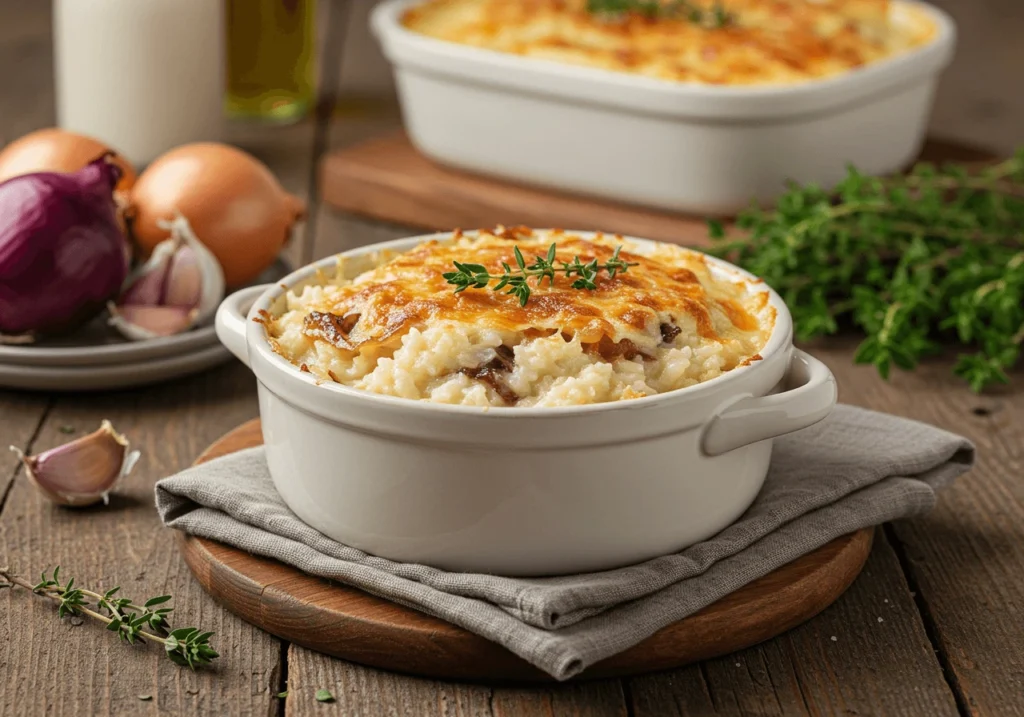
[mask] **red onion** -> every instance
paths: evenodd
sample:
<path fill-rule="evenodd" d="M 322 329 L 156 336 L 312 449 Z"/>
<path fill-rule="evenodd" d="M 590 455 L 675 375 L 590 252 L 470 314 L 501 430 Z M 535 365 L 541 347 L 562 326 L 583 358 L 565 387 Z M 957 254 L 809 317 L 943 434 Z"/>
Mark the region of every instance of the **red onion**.
<path fill-rule="evenodd" d="M 71 330 L 92 318 L 117 294 L 128 273 L 129 263 L 129 246 L 117 216 L 113 190 L 121 175 L 120 169 L 104 155 L 75 173 L 38 173 L 18 176 L 0 184 L 0 336 L 35 336 Z"/>

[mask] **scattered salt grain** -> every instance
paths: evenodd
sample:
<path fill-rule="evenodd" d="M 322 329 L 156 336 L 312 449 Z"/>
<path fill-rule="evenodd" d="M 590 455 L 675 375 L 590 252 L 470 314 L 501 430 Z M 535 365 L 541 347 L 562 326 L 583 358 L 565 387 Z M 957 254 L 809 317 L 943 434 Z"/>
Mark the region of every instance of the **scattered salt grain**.
<path fill-rule="evenodd" d="M 883 618 L 879 616 L 877 619 L 878 623 L 880 623 L 884 622 Z"/>
<path fill-rule="evenodd" d="M 837 642 L 838 638 L 834 635 L 830 638 L 832 642 Z"/>
<path fill-rule="evenodd" d="M 740 667 L 742 666 L 741 663 L 737 662 L 736 664 L 735 662 L 736 667 Z"/>

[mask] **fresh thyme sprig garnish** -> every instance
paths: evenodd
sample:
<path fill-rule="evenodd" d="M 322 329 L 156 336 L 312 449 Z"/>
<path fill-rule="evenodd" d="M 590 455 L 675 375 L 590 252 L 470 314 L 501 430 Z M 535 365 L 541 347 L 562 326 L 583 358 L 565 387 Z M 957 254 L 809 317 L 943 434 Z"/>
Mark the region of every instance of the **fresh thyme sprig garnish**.
<path fill-rule="evenodd" d="M 101 594 L 75 586 L 73 577 L 61 585 L 58 565 L 50 577 L 44 572 L 39 583 L 34 585 L 13 574 L 6 568 L 0 569 L 0 579 L 6 582 L 1 587 L 19 586 L 57 603 L 59 618 L 70 615 L 88 617 L 105 624 L 109 631 L 117 633 L 119 639 L 132 644 L 149 640 L 163 644 L 166 655 L 176 664 L 194 669 L 210 662 L 220 655 L 209 645 L 209 638 L 214 634 L 189 627 L 171 630 L 168 624 L 168 615 L 174 610 L 169 607 L 157 607 L 171 600 L 170 594 L 150 598 L 140 607 L 127 597 L 115 597 L 121 588 L 116 587 Z"/>
<path fill-rule="evenodd" d="M 836 333 L 842 324 L 851 324 L 867 334 L 854 360 L 874 365 L 885 378 L 893 365 L 907 370 L 951 340 L 974 350 L 960 355 L 954 369 L 976 392 L 995 382 L 1009 382 L 1006 372 L 1018 362 L 1024 337 L 1024 147 L 1013 157 L 974 174 L 961 165 L 918 165 L 908 175 L 885 178 L 866 177 L 851 167 L 845 179 L 830 192 L 815 186 L 791 186 L 772 211 L 748 210 L 737 218 L 740 235 L 726 238 L 722 225 L 712 222 L 711 234 L 725 241 L 711 250 L 758 275 L 779 292 L 792 313 L 800 340 Z"/>
<path fill-rule="evenodd" d="M 545 257 L 537 256 L 534 262 L 528 265 L 518 245 L 513 247 L 517 268 L 513 269 L 507 262 L 501 263 L 505 273 L 498 275 L 490 274 L 485 266 L 478 264 L 465 264 L 453 260 L 456 271 L 444 273 L 444 277 L 448 283 L 456 286 L 456 294 L 471 288 L 487 288 L 492 281 L 498 280 L 492 291 L 499 291 L 507 287 L 506 293 L 517 297 L 521 306 L 526 306 L 532 293 L 528 280 L 532 277 L 537 277 L 537 287 L 541 286 L 545 276 L 549 281 L 549 286 L 554 284 L 555 273 L 564 273 L 566 277 L 578 276 L 571 286 L 575 289 L 596 289 L 595 280 L 600 271 L 604 270 L 613 278 L 619 273 L 626 273 L 631 266 L 638 266 L 637 262 L 627 262 L 620 258 L 621 245 L 616 249 L 610 259 L 602 265 L 596 258 L 584 264 L 577 255 L 572 262 L 556 261 L 556 243 L 551 243 Z"/>
<path fill-rule="evenodd" d="M 649 18 L 657 18 L 684 19 L 701 26 L 715 29 L 729 26 L 735 22 L 735 16 L 726 10 L 722 2 L 717 2 L 708 9 L 687 0 L 588 0 L 586 7 L 588 12 L 598 15 L 617 17 L 632 13 L 638 14 Z"/>

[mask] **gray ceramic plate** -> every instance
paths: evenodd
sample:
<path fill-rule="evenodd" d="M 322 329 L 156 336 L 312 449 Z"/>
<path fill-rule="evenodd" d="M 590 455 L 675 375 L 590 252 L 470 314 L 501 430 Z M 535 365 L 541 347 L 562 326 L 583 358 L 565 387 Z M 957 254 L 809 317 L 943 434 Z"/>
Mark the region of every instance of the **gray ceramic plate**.
<path fill-rule="evenodd" d="M 116 367 L 137 362 L 192 354 L 219 345 L 212 324 L 178 335 L 137 342 L 128 341 L 107 324 L 107 315 L 105 311 L 99 317 L 72 334 L 61 337 L 48 338 L 29 345 L 0 345 L 0 371 L 16 367 Z M 288 274 L 291 268 L 280 259 L 253 284 L 270 283 Z"/>
<path fill-rule="evenodd" d="M 204 326 L 178 335 L 137 342 L 127 341 L 106 324 L 107 317 L 105 313 L 72 335 L 58 339 L 50 339 L 30 345 L 0 345 L 0 368 L 11 366 L 40 367 L 111 367 L 141 361 L 191 353 L 218 344 L 213 325 Z"/>
<path fill-rule="evenodd" d="M 135 362 L 120 363 L 116 365 L 67 367 L 57 366 L 39 367 L 5 364 L 0 364 L 0 388 L 46 391 L 88 391 L 109 390 L 142 386 L 191 375 L 211 368 L 233 359 L 233 355 L 217 342 L 202 349 L 178 355 Z"/>

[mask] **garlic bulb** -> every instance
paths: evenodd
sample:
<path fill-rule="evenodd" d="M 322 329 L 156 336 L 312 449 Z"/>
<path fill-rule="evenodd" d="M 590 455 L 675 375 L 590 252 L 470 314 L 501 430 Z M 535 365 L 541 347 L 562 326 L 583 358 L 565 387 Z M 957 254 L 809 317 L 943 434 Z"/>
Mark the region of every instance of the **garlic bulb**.
<path fill-rule="evenodd" d="M 149 260 L 128 278 L 125 288 L 116 303 L 107 305 L 111 315 L 110 324 L 131 340 L 143 340 L 180 333 L 209 319 L 223 298 L 225 290 L 224 274 L 217 260 L 195 235 L 185 217 L 179 214 L 174 220 L 161 222 L 161 228 L 171 232 L 171 237 L 156 246 Z"/>
<path fill-rule="evenodd" d="M 140 455 L 139 451 L 131 451 L 129 443 L 123 435 L 116 432 L 109 421 L 104 420 L 96 432 L 44 452 L 35 456 L 27 456 L 15 446 L 10 447 L 20 458 L 31 481 L 53 502 L 68 506 L 87 506 L 102 501 L 106 504 L 110 493 L 120 479 L 129 474 L 135 465 Z"/>

